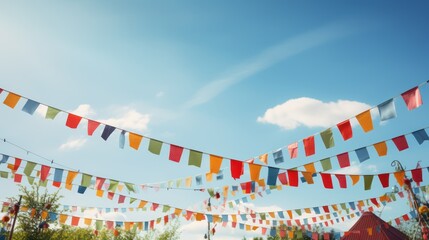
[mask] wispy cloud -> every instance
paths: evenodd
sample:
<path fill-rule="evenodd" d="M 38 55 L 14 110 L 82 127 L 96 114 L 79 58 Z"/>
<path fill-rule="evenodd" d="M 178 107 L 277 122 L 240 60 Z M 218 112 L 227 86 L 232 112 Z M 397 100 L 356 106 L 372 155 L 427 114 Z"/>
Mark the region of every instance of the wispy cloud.
<path fill-rule="evenodd" d="M 339 100 L 335 102 L 323 102 L 316 99 L 305 97 L 295 99 L 291 99 L 281 104 L 267 110 L 263 116 L 257 118 L 257 121 L 263 123 L 267 123 L 276 125 L 286 130 L 292 130 L 300 126 L 313 127 L 330 127 L 363 111 L 370 108 L 370 105 L 356 101 L 344 100 Z"/>
<path fill-rule="evenodd" d="M 80 138 L 76 139 L 71 139 L 69 140 L 65 143 L 60 146 L 59 149 L 63 151 L 70 150 L 77 150 L 84 146 L 85 142 L 86 144 L 87 139 L 83 138 Z"/>
<path fill-rule="evenodd" d="M 226 74 L 211 82 L 200 89 L 197 92 L 184 106 L 185 108 L 189 108 L 203 104 L 209 101 L 233 85 L 238 83 L 246 79 L 255 74 L 264 70 L 281 61 L 305 51 L 321 45 L 352 34 L 358 32 L 359 28 L 354 23 L 345 21 L 323 26 L 319 28 L 288 39 L 277 45 L 263 51 L 258 55 L 238 65 Z"/>
<path fill-rule="evenodd" d="M 338 174 L 354 174 L 359 175 L 361 174 L 370 172 L 371 173 L 377 173 L 378 171 L 378 169 L 376 165 L 372 164 L 368 165 L 364 165 L 360 164 L 355 161 L 352 161 L 350 166 L 346 168 L 335 170 L 337 171 L 333 171 L 333 173 Z"/>

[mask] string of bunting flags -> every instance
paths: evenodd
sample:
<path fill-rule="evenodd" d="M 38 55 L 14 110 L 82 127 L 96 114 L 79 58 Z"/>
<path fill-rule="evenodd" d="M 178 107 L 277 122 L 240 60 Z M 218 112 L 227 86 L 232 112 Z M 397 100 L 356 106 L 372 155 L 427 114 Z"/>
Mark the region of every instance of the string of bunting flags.
<path fill-rule="evenodd" d="M 91 136 L 100 125 L 104 126 L 101 136 L 104 140 L 108 139 L 115 130 L 120 130 L 119 144 L 122 149 L 125 144 L 125 135 L 128 134 L 129 147 L 138 150 L 143 139 L 148 139 L 148 151 L 159 156 L 163 145 L 169 145 L 169 160 L 177 163 L 181 161 L 182 155 L 184 150 L 189 150 L 188 165 L 191 166 L 201 167 L 203 156 L 207 156 L 210 160 L 210 172 L 215 173 L 219 172 L 223 159 L 229 160 L 230 164 L 232 178 L 238 179 L 244 174 L 243 163 L 254 163 L 254 158 L 247 161 L 242 161 L 188 148 L 152 138 L 114 126 L 71 113 L 39 102 L 10 91 L 0 88 L 0 95 L 3 91 L 8 93 L 3 103 L 14 110 L 21 98 L 27 100 L 21 110 L 32 115 L 42 105 L 48 108 L 44 117 L 47 119 L 55 119 L 59 113 L 63 113 L 67 114 L 66 126 L 73 129 L 77 128 L 83 119 L 87 121 L 87 133 Z M 371 110 L 377 108 L 380 116 L 380 120 L 383 121 L 396 117 L 396 109 L 394 100 L 398 97 L 394 97 L 389 100 L 382 103 L 355 116 L 364 131 L 367 132 L 373 129 Z M 306 138 L 302 140 L 304 147 L 306 157 L 314 155 L 316 151 L 314 137 L 320 135 L 327 149 L 335 146 L 333 137 L 332 128 L 328 129 Z M 404 92 L 400 95 L 404 101 L 408 109 L 412 110 L 421 106 L 423 102 L 420 92 L 420 87 L 427 84 L 428 80 Z M 283 163 L 284 159 L 282 151 L 287 148 L 291 159 L 297 158 L 298 150 L 298 141 L 294 143 L 272 152 L 275 164 Z M 351 118 L 336 125 L 341 134 L 344 140 L 352 138 L 353 134 L 350 122 Z M 268 152 L 257 157 L 264 164 L 268 165 Z"/>
<path fill-rule="evenodd" d="M 172 208 L 171 206 L 158 203 L 154 202 L 150 202 L 145 200 L 141 200 L 137 208 L 144 208 L 148 203 L 152 205 L 150 209 L 155 212 L 161 205 L 163 212 L 167 212 Z M 12 172 L 14 176 L 14 182 L 19 183 L 22 181 L 22 175 L 17 173 L 14 167 L 16 165 L 10 165 L 9 168 Z M 118 194 L 118 203 L 120 204 L 125 202 L 126 198 L 129 198 L 130 204 L 136 201 L 138 199 L 120 194 Z M 419 173 L 423 169 L 418 168 L 416 169 L 420 171 L 409 170 L 412 172 L 414 181 L 418 183 L 420 182 L 415 180 L 418 179 Z M 191 215 L 195 214 L 196 219 L 200 219 L 201 220 L 205 219 L 204 213 L 198 212 L 188 211 L 192 213 Z M 112 189 L 110 185 L 106 191 L 108 192 L 107 196 L 111 201 L 115 197 L 115 193 L 111 191 Z M 105 190 L 93 189 L 97 191 L 97 196 L 102 197 Z M 79 185 L 78 193 L 83 194 L 87 187 L 84 187 L 82 192 L 82 185 Z M 394 172 L 397 173 L 402 173 L 394 176 L 396 177 L 401 176 L 398 178 L 403 179 L 405 172 Z M 329 212 L 329 206 L 324 206 L 322 207 L 325 212 Z M 46 178 L 43 182 L 42 186 L 46 186 L 47 181 L 51 179 Z M 179 208 L 175 208 L 175 212 L 187 211 Z M 372 203 L 377 205 L 377 199 L 370 199 Z M 34 177 L 27 175 L 28 179 L 34 181 Z M 73 183 L 66 180 L 66 185 L 73 185 Z M 286 211 L 287 214 L 292 218 L 291 211 Z M 317 214 L 318 208 L 313 208 L 314 212 Z M 0 172 L 0 176 L 4 177 L 3 172 Z M 363 205 L 362 204 L 361 200 L 358 205 L 359 206 Z M 302 211 L 298 210 L 294 211 L 298 213 Z M 331 206 L 334 209 L 338 209 L 337 207 Z M 308 208 L 303 210 L 307 213 Z M 42 183 L 41 174 L 40 172 L 40 179 Z M 387 201 L 384 197 L 382 201 Z M 62 179 L 60 183 L 64 183 Z M 71 190 L 71 186 L 67 189 Z M 21 177 L 16 177 L 20 175 Z M 54 179 L 53 183 L 56 181 Z M 400 183 L 400 181 L 397 182 Z"/>

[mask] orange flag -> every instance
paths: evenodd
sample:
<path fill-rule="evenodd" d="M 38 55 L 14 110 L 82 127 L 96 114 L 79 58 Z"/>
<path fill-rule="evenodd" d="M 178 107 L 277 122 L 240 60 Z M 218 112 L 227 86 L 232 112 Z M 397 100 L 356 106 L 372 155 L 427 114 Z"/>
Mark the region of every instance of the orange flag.
<path fill-rule="evenodd" d="M 264 154 L 259 156 L 260 161 L 267 165 L 268 159 L 268 154 L 266 153 Z"/>
<path fill-rule="evenodd" d="M 350 177 L 352 181 L 352 185 L 354 185 L 359 182 L 360 178 L 360 176 L 358 175 L 350 175 Z"/>
<path fill-rule="evenodd" d="M 379 156 L 383 156 L 387 155 L 387 147 L 386 142 L 382 141 L 384 142 L 380 142 L 373 145 L 377 152 Z"/>
<path fill-rule="evenodd" d="M 18 95 L 13 93 L 9 92 L 3 103 L 13 109 L 17 104 L 21 97 L 21 96 Z"/>
<path fill-rule="evenodd" d="M 261 167 L 262 167 L 261 165 L 251 164 L 250 163 L 248 164 L 251 178 L 252 181 L 257 181 L 261 178 L 259 178 L 260 174 Z"/>
<path fill-rule="evenodd" d="M 213 155 L 210 154 L 210 172 L 213 173 L 219 173 L 223 158 L 219 156 Z"/>
<path fill-rule="evenodd" d="M 129 133 L 129 146 L 134 149 L 137 150 L 138 150 L 141 142 L 143 138 L 143 136 L 130 132 Z"/>
<path fill-rule="evenodd" d="M 404 185 L 404 181 L 405 173 L 404 171 L 399 171 L 394 173 L 394 177 L 395 177 L 398 183 L 401 187 Z"/>
<path fill-rule="evenodd" d="M 77 176 L 78 172 L 72 171 L 68 171 L 68 174 L 66 180 L 66 189 L 71 190 L 72 188 L 72 183 L 76 176 Z"/>
<path fill-rule="evenodd" d="M 370 110 L 368 110 L 366 111 L 361 113 L 356 116 L 356 118 L 361 126 L 364 132 L 368 132 L 372 130 L 373 130 L 373 124 L 371 116 Z"/>

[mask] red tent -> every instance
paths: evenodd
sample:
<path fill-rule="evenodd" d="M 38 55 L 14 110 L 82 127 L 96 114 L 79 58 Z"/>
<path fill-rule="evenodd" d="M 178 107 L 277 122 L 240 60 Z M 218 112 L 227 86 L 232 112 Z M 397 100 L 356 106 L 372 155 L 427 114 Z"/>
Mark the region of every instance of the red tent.
<path fill-rule="evenodd" d="M 388 240 L 405 240 L 410 238 L 406 235 L 383 220 L 371 212 L 364 212 L 359 219 L 341 239 L 344 240 L 363 240 L 367 239 Z"/>

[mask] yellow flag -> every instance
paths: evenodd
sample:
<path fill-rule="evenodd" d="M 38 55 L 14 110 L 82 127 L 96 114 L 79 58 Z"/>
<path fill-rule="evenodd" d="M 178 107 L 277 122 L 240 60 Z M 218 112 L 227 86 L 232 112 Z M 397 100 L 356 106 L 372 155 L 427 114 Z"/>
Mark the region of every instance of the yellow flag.
<path fill-rule="evenodd" d="M 213 173 L 206 173 L 206 180 L 207 182 L 211 182 L 213 179 Z"/>
<path fill-rule="evenodd" d="M 138 206 L 138 208 L 144 208 L 144 207 L 147 203 L 147 201 L 141 200 Z"/>
<path fill-rule="evenodd" d="M 64 224 L 66 221 L 68 217 L 68 215 L 62 214 L 60 214 L 59 219 L 60 224 Z"/>
<path fill-rule="evenodd" d="M 305 164 L 304 167 L 306 171 L 306 172 L 315 173 L 316 171 L 314 164 L 315 163 L 307 163 L 309 164 Z"/>
<path fill-rule="evenodd" d="M 92 219 L 88 218 L 84 218 L 84 224 L 88 226 L 91 225 L 92 221 Z"/>
<path fill-rule="evenodd" d="M 104 191 L 102 190 L 97 190 L 96 193 L 97 198 L 98 197 L 102 197 L 104 193 Z"/>
<path fill-rule="evenodd" d="M 192 183 L 192 177 L 187 177 L 189 178 L 186 178 L 185 182 L 185 186 L 188 187 L 190 187 Z"/>

